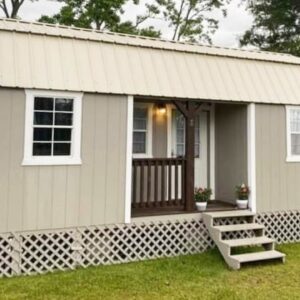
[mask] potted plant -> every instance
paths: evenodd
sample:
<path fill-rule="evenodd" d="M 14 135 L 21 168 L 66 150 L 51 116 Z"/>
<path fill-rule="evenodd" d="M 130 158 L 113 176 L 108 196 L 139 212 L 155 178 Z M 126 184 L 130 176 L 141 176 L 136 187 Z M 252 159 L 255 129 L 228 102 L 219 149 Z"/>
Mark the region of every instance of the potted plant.
<path fill-rule="evenodd" d="M 247 209 L 248 207 L 248 203 L 250 191 L 249 187 L 243 183 L 242 185 L 236 186 L 236 194 L 237 198 L 236 202 L 239 209 Z"/>
<path fill-rule="evenodd" d="M 212 190 L 209 188 L 195 188 L 194 194 L 194 198 L 196 203 L 197 210 L 200 211 L 205 211 L 207 206 L 207 201 L 210 200 L 210 197 L 212 193 Z"/>

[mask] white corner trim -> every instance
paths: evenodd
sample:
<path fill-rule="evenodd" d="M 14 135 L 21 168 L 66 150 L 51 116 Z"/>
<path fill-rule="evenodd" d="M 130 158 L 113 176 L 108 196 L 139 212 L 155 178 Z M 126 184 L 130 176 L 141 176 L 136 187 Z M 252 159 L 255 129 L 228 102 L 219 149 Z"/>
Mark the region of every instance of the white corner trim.
<path fill-rule="evenodd" d="M 256 200 L 257 202 L 256 195 L 256 132 L 255 134 L 256 128 L 255 105 L 256 104 L 252 103 L 248 105 L 247 110 L 247 150 L 248 156 L 247 154 L 248 160 L 248 183 L 251 190 L 251 192 L 249 198 L 249 205 L 252 211 L 252 212 L 256 213 L 257 206 Z"/>
<path fill-rule="evenodd" d="M 132 174 L 132 159 L 133 127 L 133 111 L 134 101 L 133 96 L 128 96 L 127 103 L 127 135 L 126 156 L 126 171 L 125 192 L 125 223 L 130 223 L 131 221 L 131 196 L 132 178 L 131 180 Z"/>
<path fill-rule="evenodd" d="M 25 90 L 26 98 L 25 118 L 24 149 L 24 155 L 22 163 L 22 166 L 51 165 L 79 165 L 82 163 L 81 158 L 81 134 L 82 112 L 82 101 L 83 93 L 71 92 L 50 91 L 44 90 L 36 90 L 28 89 Z M 34 100 L 36 96 L 47 97 L 63 97 L 70 98 L 74 99 L 73 120 L 73 125 L 71 147 L 71 156 L 32 156 L 33 138 L 33 122 Z"/>
<path fill-rule="evenodd" d="M 209 164 L 210 168 L 210 187 L 212 190 L 212 199 L 214 199 L 216 194 L 215 187 L 215 105 L 213 104 L 209 112 L 210 114 L 210 122 L 209 126 L 210 132 L 210 146 L 209 144 L 210 152 L 210 160 Z"/>

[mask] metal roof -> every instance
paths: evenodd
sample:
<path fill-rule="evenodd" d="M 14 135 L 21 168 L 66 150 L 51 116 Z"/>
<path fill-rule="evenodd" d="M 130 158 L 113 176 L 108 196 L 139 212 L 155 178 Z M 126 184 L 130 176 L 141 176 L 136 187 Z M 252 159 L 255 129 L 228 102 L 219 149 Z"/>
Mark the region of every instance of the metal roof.
<path fill-rule="evenodd" d="M 271 103 L 300 104 L 300 58 L 289 55 L 265 52 L 230 49 L 175 42 L 157 39 L 118 34 L 39 23 L 32 23 L 0 18 L 0 86 L 105 93 L 176 98 Z"/>

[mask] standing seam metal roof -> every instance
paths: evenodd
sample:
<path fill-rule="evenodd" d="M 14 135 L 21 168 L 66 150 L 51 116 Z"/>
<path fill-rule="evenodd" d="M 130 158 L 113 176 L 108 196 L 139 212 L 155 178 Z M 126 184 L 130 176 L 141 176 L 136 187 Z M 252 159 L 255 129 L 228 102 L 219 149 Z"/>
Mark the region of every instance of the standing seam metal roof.
<path fill-rule="evenodd" d="M 289 55 L 255 51 L 247 51 L 173 42 L 164 40 L 109 33 L 40 23 L 32 23 L 7 19 L 0 19 L 0 54 L 2 58 L 0 62 L 0 87 L 15 87 L 104 93 L 177 98 L 272 103 L 300 104 L 300 58 Z"/>

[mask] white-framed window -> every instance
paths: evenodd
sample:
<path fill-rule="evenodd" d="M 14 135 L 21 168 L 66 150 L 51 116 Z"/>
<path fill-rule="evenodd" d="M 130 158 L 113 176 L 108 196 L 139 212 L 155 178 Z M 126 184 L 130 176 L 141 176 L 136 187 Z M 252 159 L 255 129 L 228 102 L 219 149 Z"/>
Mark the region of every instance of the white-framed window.
<path fill-rule="evenodd" d="M 287 106 L 286 109 L 286 117 L 287 139 L 287 161 L 290 162 L 300 162 L 300 106 Z"/>
<path fill-rule="evenodd" d="M 81 164 L 81 127 L 82 93 L 73 93 L 31 90 L 26 90 L 26 105 L 25 128 L 24 154 L 23 165 L 66 165 Z"/>
<path fill-rule="evenodd" d="M 133 119 L 133 157 L 138 158 L 151 157 L 152 155 L 152 108 L 151 104 L 141 103 L 134 104 Z"/>

